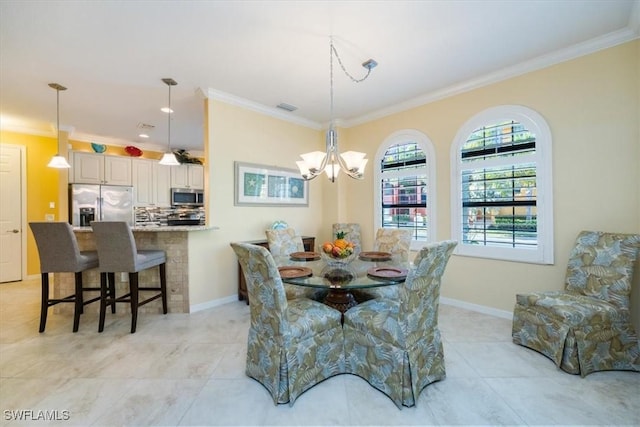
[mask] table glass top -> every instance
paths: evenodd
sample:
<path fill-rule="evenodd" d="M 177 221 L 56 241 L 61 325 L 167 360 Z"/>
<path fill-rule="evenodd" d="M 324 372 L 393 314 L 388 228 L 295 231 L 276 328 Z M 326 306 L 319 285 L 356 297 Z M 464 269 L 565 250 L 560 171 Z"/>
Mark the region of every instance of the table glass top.
<path fill-rule="evenodd" d="M 282 277 L 283 283 L 315 288 L 360 289 L 379 287 L 393 285 L 404 282 L 410 264 L 399 260 L 395 257 L 388 261 L 368 261 L 357 258 L 345 265 L 329 262 L 324 258 L 310 261 L 294 260 L 289 257 L 278 257 L 274 259 L 279 267 L 305 267 L 311 269 L 312 276 L 302 277 Z"/>

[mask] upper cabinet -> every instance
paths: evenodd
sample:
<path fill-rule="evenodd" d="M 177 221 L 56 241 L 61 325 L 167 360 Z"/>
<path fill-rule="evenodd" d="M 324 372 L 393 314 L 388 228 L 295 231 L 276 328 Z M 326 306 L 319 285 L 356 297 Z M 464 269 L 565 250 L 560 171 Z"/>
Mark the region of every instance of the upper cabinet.
<path fill-rule="evenodd" d="M 171 167 L 171 187 L 176 188 L 183 188 L 204 189 L 204 169 L 202 165 L 192 164 L 183 164 L 181 165 Z"/>
<path fill-rule="evenodd" d="M 98 154 L 83 152 L 73 152 L 73 159 L 72 172 L 70 175 L 71 182 L 76 183 L 119 185 L 132 185 L 132 162 L 131 158 L 120 156 L 109 156 Z"/>
<path fill-rule="evenodd" d="M 170 175 L 171 167 L 160 165 L 157 160 L 139 159 L 132 159 L 132 182 L 135 189 L 135 206 L 147 206 L 170 207 Z"/>

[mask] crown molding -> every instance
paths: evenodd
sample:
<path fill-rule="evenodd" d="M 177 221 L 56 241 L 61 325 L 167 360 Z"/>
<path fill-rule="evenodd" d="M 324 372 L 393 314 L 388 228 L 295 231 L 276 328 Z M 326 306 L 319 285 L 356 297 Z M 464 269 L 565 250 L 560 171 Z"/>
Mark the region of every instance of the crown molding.
<path fill-rule="evenodd" d="M 45 137 L 56 138 L 55 128 L 51 131 L 28 126 L 15 125 L 9 124 L 3 124 L 0 128 L 1 132 L 10 132 L 29 135 L 40 136 Z"/>
<path fill-rule="evenodd" d="M 124 147 L 133 145 L 144 150 L 162 153 L 166 151 L 167 147 L 165 144 L 161 144 L 144 142 L 136 142 L 119 139 L 93 135 L 89 134 L 78 133 L 73 136 L 73 140 L 78 142 L 95 143 L 103 144 L 111 146 L 115 146 Z M 204 151 L 198 150 L 187 150 L 190 155 L 197 157 L 204 157 Z M 176 147 L 171 147 L 174 149 L 179 149 Z"/>
<path fill-rule="evenodd" d="M 640 0 L 635 5 L 635 12 L 630 19 L 630 25 L 625 28 L 552 53 L 540 56 L 513 66 L 504 68 L 498 71 L 426 94 L 392 106 L 384 108 L 362 116 L 341 122 L 347 128 L 355 126 L 388 116 L 479 88 L 564 62 L 640 38 L 640 27 L 631 25 L 631 20 L 640 21 L 638 17 L 640 13 Z"/>
<path fill-rule="evenodd" d="M 71 126 L 60 126 L 60 130 L 68 133 L 68 138 L 73 141 L 80 142 L 104 144 L 111 146 L 116 146 L 125 147 L 131 145 L 139 146 L 142 145 L 144 150 L 152 151 L 161 153 L 166 150 L 166 145 L 150 143 L 143 143 L 101 136 L 90 134 L 75 132 L 75 127 Z M 1 132 L 11 132 L 21 134 L 45 137 L 56 138 L 55 126 L 49 131 L 31 127 L 11 125 L 2 125 Z M 187 150 L 191 155 L 197 157 L 204 157 L 204 151 L 200 150 Z"/>
<path fill-rule="evenodd" d="M 282 120 L 306 127 L 316 130 L 322 130 L 322 125 L 314 121 L 291 115 L 291 113 L 285 113 L 281 110 L 274 107 L 267 106 L 244 98 L 214 89 L 201 88 L 200 93 L 204 95 L 206 99 L 211 99 L 237 106 L 253 111 Z"/>

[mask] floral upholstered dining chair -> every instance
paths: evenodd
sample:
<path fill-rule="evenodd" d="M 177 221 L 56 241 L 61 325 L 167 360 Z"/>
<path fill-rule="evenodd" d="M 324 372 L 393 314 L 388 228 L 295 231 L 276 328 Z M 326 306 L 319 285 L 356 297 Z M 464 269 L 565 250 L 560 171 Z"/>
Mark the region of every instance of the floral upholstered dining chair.
<path fill-rule="evenodd" d="M 408 262 L 412 236 L 411 230 L 399 229 L 395 229 L 379 228 L 376 233 L 376 237 L 374 243 L 374 251 L 387 252 L 399 257 L 399 261 Z M 389 286 L 364 290 L 359 290 L 355 293 L 357 301 L 364 301 L 377 298 L 397 298 L 397 286 Z"/>
<path fill-rule="evenodd" d="M 438 313 L 441 279 L 451 254 L 458 243 L 452 240 L 426 245 L 422 250 L 421 263 L 409 271 L 406 282 L 398 286 L 398 298 L 381 298 L 368 301 L 348 310 L 344 315 L 345 355 L 347 372 L 360 376 L 391 398 L 398 407 L 415 405 L 420 393 L 428 384 L 445 378 L 444 353 L 438 323 Z"/>
<path fill-rule="evenodd" d="M 374 251 L 384 252 L 388 252 L 394 255 L 399 255 L 402 261 L 408 261 L 412 236 L 412 231 L 407 229 L 378 228 L 374 243 Z"/>
<path fill-rule="evenodd" d="M 332 233 L 333 238 L 336 238 L 338 233 L 344 233 L 344 239 L 345 239 L 354 244 L 354 252 L 356 255 L 360 253 L 362 249 L 361 238 L 361 231 L 360 224 L 356 223 L 334 223 L 332 226 Z"/>
<path fill-rule="evenodd" d="M 231 243 L 244 272 L 250 300 L 250 324 L 247 347 L 246 374 L 263 384 L 271 394 L 275 404 L 288 403 L 292 405 L 298 396 L 308 389 L 327 378 L 344 372 L 343 335 L 340 312 L 321 303 L 304 298 L 292 300 L 286 299 L 282 280 L 272 256 L 265 248 L 255 245 L 240 243 Z"/>
<path fill-rule="evenodd" d="M 297 234 L 296 230 L 292 228 L 285 228 L 283 229 L 267 229 L 265 232 L 269 247 L 269 250 L 274 257 L 282 257 L 289 256 L 291 253 L 304 251 L 304 245 L 301 236 Z"/>
<path fill-rule="evenodd" d="M 540 352 L 552 360 L 561 369 L 569 373 L 585 376 L 593 371 L 614 370 L 627 370 L 640 371 L 640 344 L 635 330 L 630 320 L 630 295 L 634 266 L 640 250 L 640 235 L 582 231 L 578 236 L 569 257 L 564 290 L 560 291 L 535 292 L 517 295 L 512 327 L 513 342 Z"/>
<path fill-rule="evenodd" d="M 275 258 L 279 259 L 289 257 L 290 254 L 296 252 L 302 252 L 305 250 L 302 238 L 293 228 L 287 227 L 288 228 L 270 229 L 265 230 L 270 253 Z M 317 290 L 288 284 L 284 284 L 287 299 L 302 298 L 320 299 L 321 292 Z"/>

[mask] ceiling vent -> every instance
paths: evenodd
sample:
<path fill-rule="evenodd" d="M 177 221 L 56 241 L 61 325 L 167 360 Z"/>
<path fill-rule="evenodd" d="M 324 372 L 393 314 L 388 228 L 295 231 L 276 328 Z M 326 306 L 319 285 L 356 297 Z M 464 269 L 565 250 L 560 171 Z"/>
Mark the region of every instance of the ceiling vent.
<path fill-rule="evenodd" d="M 156 127 L 153 125 L 140 122 L 137 126 L 138 129 L 148 130 L 152 130 Z"/>
<path fill-rule="evenodd" d="M 298 109 L 298 107 L 285 103 L 281 103 L 276 106 L 276 107 L 290 112 L 294 111 Z"/>

